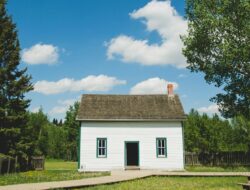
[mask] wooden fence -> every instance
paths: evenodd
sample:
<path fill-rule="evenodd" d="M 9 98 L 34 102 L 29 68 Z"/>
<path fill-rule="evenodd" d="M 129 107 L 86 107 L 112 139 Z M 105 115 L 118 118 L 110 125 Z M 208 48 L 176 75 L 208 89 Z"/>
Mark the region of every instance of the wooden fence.
<path fill-rule="evenodd" d="M 0 157 L 0 175 L 3 174 L 7 174 L 12 173 L 17 171 L 17 159 L 11 158 L 13 157 Z"/>
<path fill-rule="evenodd" d="M 37 170 L 44 170 L 45 166 L 45 160 L 44 156 L 40 156 L 36 157 L 32 157 L 31 163 L 32 167 L 32 169 Z"/>
<path fill-rule="evenodd" d="M 6 156 L 4 157 L 0 157 L 0 175 L 12 173 L 19 172 L 20 169 L 18 163 L 17 156 L 16 158 L 8 157 L 10 156 Z M 39 156 L 41 157 L 32 157 L 30 161 L 27 157 L 27 161 L 26 159 L 25 164 L 27 164 L 28 167 L 27 170 L 44 170 L 45 160 L 44 156 Z M 32 164 L 29 164 L 30 163 Z"/>
<path fill-rule="evenodd" d="M 250 165 L 250 151 L 249 153 L 241 152 L 225 152 L 221 153 L 209 154 L 203 153 L 199 154 L 195 153 L 185 153 L 185 165 L 201 165 L 220 166 L 234 166 L 241 165 L 245 166 Z"/>

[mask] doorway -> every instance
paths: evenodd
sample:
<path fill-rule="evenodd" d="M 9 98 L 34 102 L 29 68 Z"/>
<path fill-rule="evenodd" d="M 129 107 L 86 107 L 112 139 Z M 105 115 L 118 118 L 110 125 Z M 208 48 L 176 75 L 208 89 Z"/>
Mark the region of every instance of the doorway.
<path fill-rule="evenodd" d="M 125 166 L 137 166 L 138 168 L 139 164 L 139 142 L 137 141 L 126 141 L 125 144 Z"/>

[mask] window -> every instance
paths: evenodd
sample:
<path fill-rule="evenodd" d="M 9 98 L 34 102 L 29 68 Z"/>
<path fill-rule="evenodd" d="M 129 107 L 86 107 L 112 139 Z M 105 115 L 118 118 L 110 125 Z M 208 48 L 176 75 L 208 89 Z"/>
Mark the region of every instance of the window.
<path fill-rule="evenodd" d="M 97 158 L 106 158 L 107 156 L 107 138 L 97 138 Z"/>
<path fill-rule="evenodd" d="M 157 157 L 162 158 L 160 157 L 164 158 L 167 157 L 167 149 L 166 138 L 156 138 L 156 147 Z"/>

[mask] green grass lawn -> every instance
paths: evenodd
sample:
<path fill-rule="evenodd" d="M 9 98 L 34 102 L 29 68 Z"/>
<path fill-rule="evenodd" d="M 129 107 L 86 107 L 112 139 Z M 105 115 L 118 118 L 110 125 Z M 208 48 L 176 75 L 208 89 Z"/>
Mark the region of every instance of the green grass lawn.
<path fill-rule="evenodd" d="M 77 162 L 71 162 L 67 161 L 67 162 L 62 160 L 48 159 L 50 160 L 46 160 L 45 165 L 45 169 L 48 170 L 77 170 Z"/>
<path fill-rule="evenodd" d="M 215 166 L 217 167 L 207 166 L 186 166 L 185 169 L 186 171 L 195 172 L 250 172 L 250 167 L 248 166 L 227 166 L 223 167 Z"/>
<path fill-rule="evenodd" d="M 85 188 L 82 189 L 85 190 L 139 190 L 202 190 L 200 189 L 207 190 L 242 190 L 242 186 L 236 184 L 242 182 L 247 182 L 247 178 L 245 177 L 150 177 L 148 178 L 131 181 L 125 182 L 109 185 L 104 185 Z"/>
<path fill-rule="evenodd" d="M 87 178 L 92 177 L 96 177 L 105 175 L 109 175 L 109 173 L 99 172 L 93 173 L 95 172 L 83 173 L 78 173 L 77 171 L 69 170 L 47 170 L 43 171 L 31 171 L 12 174 L 0 176 L 0 185 L 20 184 L 21 183 L 29 183 L 42 182 L 55 181 L 70 180 Z"/>
<path fill-rule="evenodd" d="M 45 170 L 43 171 L 32 171 L 16 173 L 5 175 L 0 176 L 0 185 L 8 185 L 12 184 L 29 183 L 42 182 L 67 180 L 80 179 L 92 177 L 97 177 L 106 175 L 110 175 L 110 173 L 108 172 L 93 172 L 79 173 L 77 170 L 77 162 L 67 162 L 60 160 L 46 160 L 45 165 Z"/>
<path fill-rule="evenodd" d="M 90 189 L 105 189 L 109 188 L 114 189 L 164 189 L 168 190 L 177 189 L 202 189 L 241 189 L 241 187 L 235 184 L 242 182 L 247 182 L 245 177 L 191 177 L 150 177 L 150 178 L 138 180 L 127 182 L 111 185 L 98 186 L 89 188 Z M 111 174 L 108 172 L 94 172 L 78 173 L 76 167 L 77 169 L 77 162 L 66 162 L 62 160 L 46 160 L 45 165 L 45 171 L 33 171 L 23 172 L 12 174 L 0 176 L 0 185 L 4 185 L 24 183 L 29 183 L 68 180 L 79 179 L 102 176 Z M 200 172 L 205 172 L 209 171 L 214 172 L 228 172 L 233 171 L 237 172 L 242 171 L 240 172 L 250 171 L 250 167 L 216 167 L 194 166 L 189 166 L 185 168 L 187 171 Z"/>

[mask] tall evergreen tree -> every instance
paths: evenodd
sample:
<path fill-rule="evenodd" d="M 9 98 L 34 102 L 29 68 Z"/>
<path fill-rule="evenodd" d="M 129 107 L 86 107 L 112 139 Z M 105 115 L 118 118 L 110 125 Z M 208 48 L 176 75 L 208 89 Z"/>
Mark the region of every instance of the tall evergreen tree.
<path fill-rule="evenodd" d="M 20 47 L 18 38 L 17 33 L 16 25 L 12 21 L 11 17 L 7 14 L 5 6 L 6 6 L 6 0 L 0 0 L 0 141 L 1 139 L 0 148 L 0 152 L 6 154 L 14 156 L 18 156 L 20 160 L 25 157 L 29 156 L 30 152 L 29 148 L 31 143 L 28 137 L 27 124 L 28 117 L 26 110 L 29 105 L 30 100 L 26 99 L 25 98 L 24 94 L 28 92 L 33 88 L 30 81 L 31 77 L 25 73 L 27 69 L 19 69 L 20 59 Z"/>

